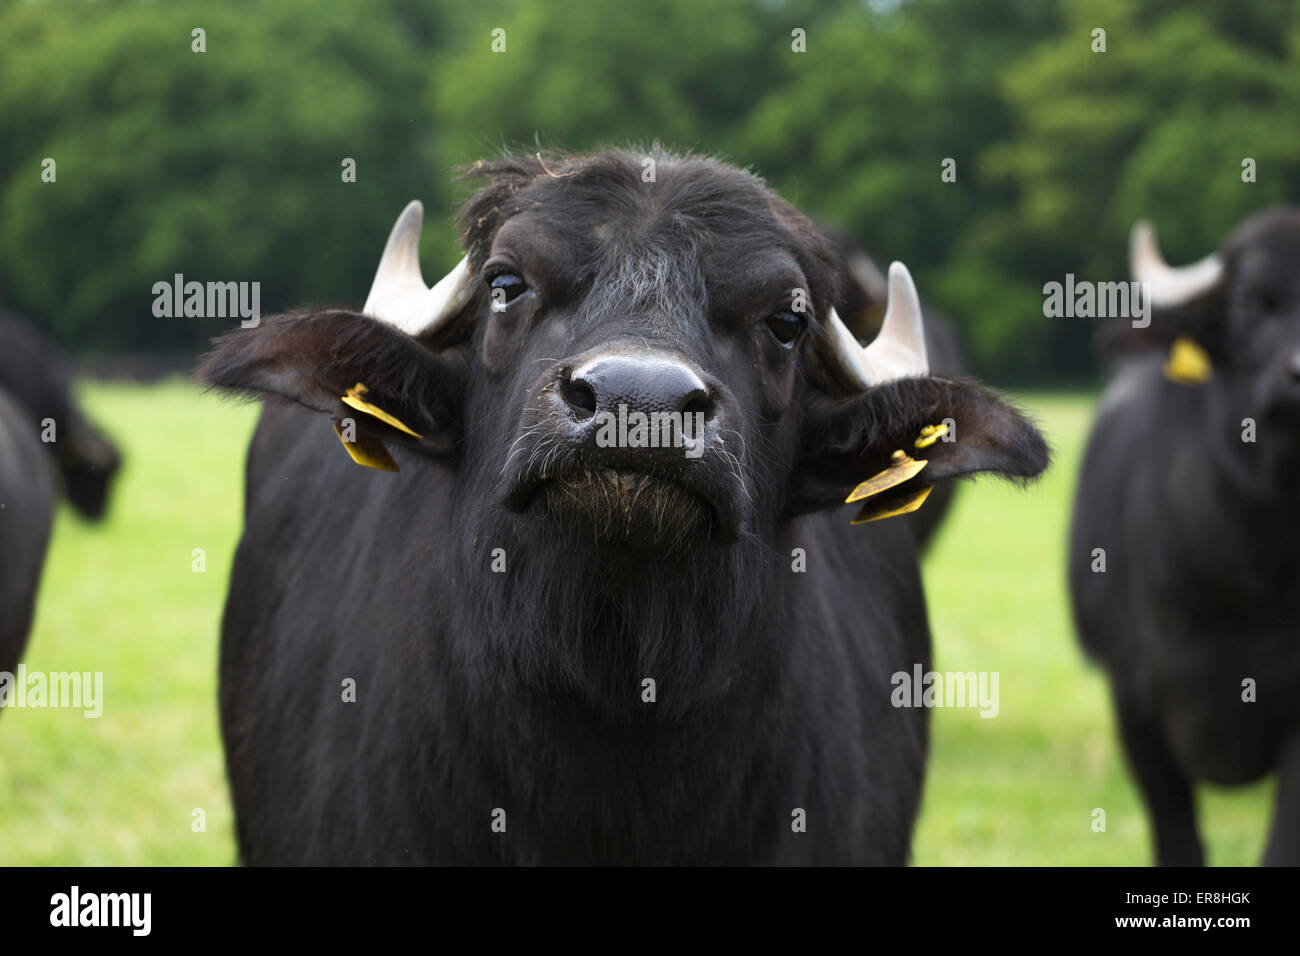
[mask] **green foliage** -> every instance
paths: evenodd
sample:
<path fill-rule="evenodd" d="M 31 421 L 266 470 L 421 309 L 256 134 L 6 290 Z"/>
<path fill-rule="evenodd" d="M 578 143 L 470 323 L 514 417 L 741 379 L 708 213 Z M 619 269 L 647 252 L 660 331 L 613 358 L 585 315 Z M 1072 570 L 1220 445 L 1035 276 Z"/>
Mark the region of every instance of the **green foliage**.
<path fill-rule="evenodd" d="M 226 324 L 154 318 L 152 286 L 180 272 L 191 280 L 260 281 L 263 307 L 267 311 L 305 301 L 358 301 L 374 271 L 375 256 L 355 257 L 353 243 L 360 237 L 377 253 L 396 213 L 415 192 L 426 191 L 427 129 L 405 113 L 424 76 L 411 45 L 396 24 L 377 25 L 362 6 L 293 1 L 234 5 L 112 3 L 12 4 L 0 12 L 0 158 L 0 273 L 13 304 L 46 318 L 64 341 L 92 347 L 193 345 Z M 357 183 L 341 182 L 343 158 L 357 161 Z M 57 182 L 41 181 L 42 158 L 57 161 Z M 192 52 L 191 30 L 206 30 L 206 52 Z"/>
<path fill-rule="evenodd" d="M 388 227 L 407 199 L 421 197 L 430 211 L 424 251 L 430 276 L 457 254 L 449 219 L 463 191 L 451 183 L 454 167 L 502 150 L 646 143 L 717 153 L 755 169 L 809 214 L 847 229 L 878 257 L 909 262 L 924 294 L 957 318 L 980 373 L 1001 380 L 1058 382 L 1091 375 L 1090 323 L 1042 317 L 1042 285 L 1070 273 L 1100 281 L 1125 278 L 1126 230 L 1142 214 L 1155 219 L 1171 262 L 1201 257 L 1244 215 L 1271 203 L 1297 200 L 1299 177 L 1300 22 L 1294 0 L 1225 4 L 1216 0 L 834 0 L 663 0 L 655 3 L 377 0 L 373 2 L 117 3 L 10 3 L 0 6 L 0 300 L 45 318 L 63 340 L 85 349 L 195 347 L 223 323 L 153 318 L 151 287 L 179 272 L 196 279 L 261 281 L 264 311 L 310 301 L 360 302 Z M 58 160 L 58 183 L 41 182 L 41 159 Z M 191 53 L 190 30 L 207 29 L 207 53 Z M 339 179 L 344 156 L 358 161 L 356 184 Z M 1241 182 L 1244 158 L 1256 160 L 1258 182 Z M 956 183 L 939 178 L 944 158 L 956 160 Z M 1106 52 L 1092 51 L 1096 28 L 1106 29 Z M 805 31 L 806 53 L 792 50 L 793 30 Z M 505 51 L 493 50 L 493 30 L 504 30 Z"/>
<path fill-rule="evenodd" d="M 1122 267 L 1124 235 L 1134 219 L 1147 214 L 1157 221 L 1171 259 L 1196 258 L 1213 248 L 1235 221 L 1265 205 L 1294 199 L 1300 165 L 1300 129 L 1283 118 L 1294 110 L 1300 77 L 1296 64 L 1300 33 L 1289 14 L 1274 22 L 1275 35 L 1258 38 L 1265 48 L 1215 30 L 1212 17 L 1222 5 L 1168 5 L 1165 15 L 1140 17 L 1129 4 L 1112 0 L 1073 3 L 1063 36 L 1044 43 L 1005 73 L 1004 89 L 1020 120 L 1019 133 L 987 152 L 989 176 L 1016 184 L 1022 233 L 1031 241 L 1050 243 L 1079 268 L 1113 272 Z M 1088 41 L 1091 28 L 1109 24 L 1107 53 L 1091 53 Z M 1258 161 L 1258 182 L 1242 182 L 1242 160 L 1248 156 Z M 1287 54 L 1272 50 L 1279 36 L 1286 38 Z"/>

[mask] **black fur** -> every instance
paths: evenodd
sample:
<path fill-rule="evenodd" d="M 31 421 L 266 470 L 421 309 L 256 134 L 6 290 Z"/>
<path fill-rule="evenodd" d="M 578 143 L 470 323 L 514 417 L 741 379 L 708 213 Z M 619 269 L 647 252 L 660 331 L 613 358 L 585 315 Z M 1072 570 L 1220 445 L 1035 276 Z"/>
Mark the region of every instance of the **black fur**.
<path fill-rule="evenodd" d="M 76 509 L 88 519 L 99 520 L 105 513 L 112 483 L 120 464 L 120 456 L 114 444 L 86 416 L 74 401 L 71 368 L 58 347 L 34 323 L 14 313 L 0 308 L 0 387 L 8 391 L 17 403 L 27 424 L 38 434 L 43 430 L 42 422 L 48 418 L 56 424 L 55 441 L 44 444 L 44 448 L 52 457 L 61 475 L 64 493 Z"/>
<path fill-rule="evenodd" d="M 451 325 L 417 342 L 362 316 L 341 312 L 293 314 L 226 338 L 203 368 L 205 381 L 231 391 L 284 396 L 307 408 L 268 406 L 250 449 L 245 530 L 236 558 L 221 639 L 221 715 L 241 854 L 247 863 L 904 863 L 926 762 L 926 712 L 890 706 L 891 674 L 929 663 L 929 636 L 913 537 L 898 521 L 849 528 L 850 510 L 830 511 L 866 473 L 937 415 L 959 421 L 959 442 L 931 449 L 936 469 L 1032 474 L 1047 462 L 1034 428 L 974 385 L 935 380 L 901 383 L 857 397 L 816 358 L 839 277 L 831 251 L 815 227 L 750 175 L 712 160 L 656 152 L 656 182 L 642 182 L 640 154 L 494 160 L 471 170 L 486 182 L 460 216 L 475 278 L 504 262 L 529 282 L 506 313 L 491 312 L 485 286 Z M 669 457 L 631 460 L 579 440 L 558 393 L 577 363 L 619 346 L 668 354 L 697 371 L 711 393 L 707 453 L 690 465 Z M 434 445 L 381 433 L 402 469 L 398 475 L 355 468 L 322 417 L 342 417 L 338 387 L 361 380 Z M 785 349 L 764 324 L 797 286 L 810 293 L 810 328 Z M 793 549 L 805 549 L 808 573 L 792 573 Z M 357 702 L 341 703 L 341 684 L 356 680 Z M 793 811 L 807 812 L 808 832 L 792 831 Z M 494 809 L 506 811 L 506 833 L 492 831 Z M 645 678 L 656 681 L 657 701 L 642 700 Z"/>

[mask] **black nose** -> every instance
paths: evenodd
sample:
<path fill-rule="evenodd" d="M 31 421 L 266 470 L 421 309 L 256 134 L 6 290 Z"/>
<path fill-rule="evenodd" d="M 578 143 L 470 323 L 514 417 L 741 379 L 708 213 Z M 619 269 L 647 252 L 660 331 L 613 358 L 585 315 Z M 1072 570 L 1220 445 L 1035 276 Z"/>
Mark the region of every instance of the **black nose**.
<path fill-rule="evenodd" d="M 626 406 L 627 411 L 703 414 L 705 422 L 713 416 L 713 403 L 706 385 L 696 373 L 680 361 L 662 356 L 611 355 L 596 357 L 577 366 L 561 384 L 561 395 L 577 419 L 586 420 L 599 412 L 618 413 L 620 404 Z"/>
<path fill-rule="evenodd" d="M 1288 361 L 1285 367 L 1285 372 L 1292 384 L 1296 384 L 1300 383 L 1300 352 L 1295 352 Z"/>

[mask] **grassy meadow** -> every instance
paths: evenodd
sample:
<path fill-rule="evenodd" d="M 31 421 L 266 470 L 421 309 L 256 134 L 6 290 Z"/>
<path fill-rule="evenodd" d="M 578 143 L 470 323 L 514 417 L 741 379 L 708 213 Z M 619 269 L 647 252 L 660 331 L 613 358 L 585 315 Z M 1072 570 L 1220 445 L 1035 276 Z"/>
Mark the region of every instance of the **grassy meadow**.
<path fill-rule="evenodd" d="M 104 715 L 89 720 L 78 710 L 6 710 L 0 720 L 0 865 L 80 864 L 223 865 L 236 861 L 217 721 L 216 694 L 217 633 L 231 556 L 239 533 L 244 453 L 257 408 L 218 402 L 182 380 L 151 386 L 88 384 L 84 403 L 120 444 L 126 460 L 105 524 L 88 526 L 64 506 L 58 517 L 26 661 L 31 670 L 104 672 Z M 1039 417 L 1056 451 L 1055 468 L 1028 492 L 992 481 L 965 487 L 925 567 L 938 670 L 999 672 L 1000 714 L 984 720 L 976 709 L 934 711 L 931 763 L 913 858 L 921 865 L 1143 865 L 1150 861 L 1147 826 L 1114 736 L 1104 680 L 1082 660 L 1071 634 L 1065 588 L 1064 553 L 1071 491 L 1091 410 L 1091 396 L 1025 394 L 1019 400 Z M 1271 782 L 1240 791 L 1202 790 L 1203 830 L 1213 864 L 1253 864 L 1262 852 L 1271 805 Z M 1093 808 L 1107 811 L 1107 832 L 1092 832 Z M 194 830 L 195 810 L 204 810 L 205 830 Z"/>

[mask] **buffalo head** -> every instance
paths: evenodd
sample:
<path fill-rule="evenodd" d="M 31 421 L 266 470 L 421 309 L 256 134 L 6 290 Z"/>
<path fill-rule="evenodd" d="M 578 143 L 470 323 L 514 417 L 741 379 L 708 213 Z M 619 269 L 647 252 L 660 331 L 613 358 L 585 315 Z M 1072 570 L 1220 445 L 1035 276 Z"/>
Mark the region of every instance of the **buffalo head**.
<path fill-rule="evenodd" d="M 1127 333 L 1127 344 L 1163 347 L 1191 343 L 1205 354 L 1203 378 L 1210 378 L 1228 395 L 1233 414 L 1268 421 L 1300 422 L 1300 275 L 1295 267 L 1300 260 L 1300 211 L 1275 207 L 1252 216 L 1234 230 L 1216 252 L 1191 265 L 1176 268 L 1164 263 L 1150 223 L 1138 222 L 1131 238 L 1131 267 L 1135 279 L 1149 283 L 1153 314 L 1149 329 Z"/>
<path fill-rule="evenodd" d="M 485 182 L 459 215 L 466 257 L 432 288 L 424 282 L 417 256 L 423 209 L 411 202 L 393 228 L 364 308 L 291 313 L 225 338 L 202 370 L 207 381 L 222 388 L 280 395 L 358 427 L 361 441 L 397 445 L 459 467 L 476 496 L 554 542 L 575 537 L 600 547 L 654 554 L 766 535 L 783 520 L 840 504 L 859 482 L 888 467 L 896 450 L 928 461 L 925 481 L 986 470 L 1029 477 L 1045 467 L 1045 448 L 1036 431 L 998 397 L 972 384 L 930 376 L 916 290 L 905 266 L 896 262 L 888 272 L 888 314 L 878 338 L 863 348 L 833 310 L 841 279 L 833 250 L 809 221 L 749 173 L 707 158 L 606 152 L 589 156 L 510 158 L 476 164 L 467 176 Z M 943 441 L 916 445 L 922 430 L 952 424 Z M 364 398 L 343 401 L 360 384 Z"/>

